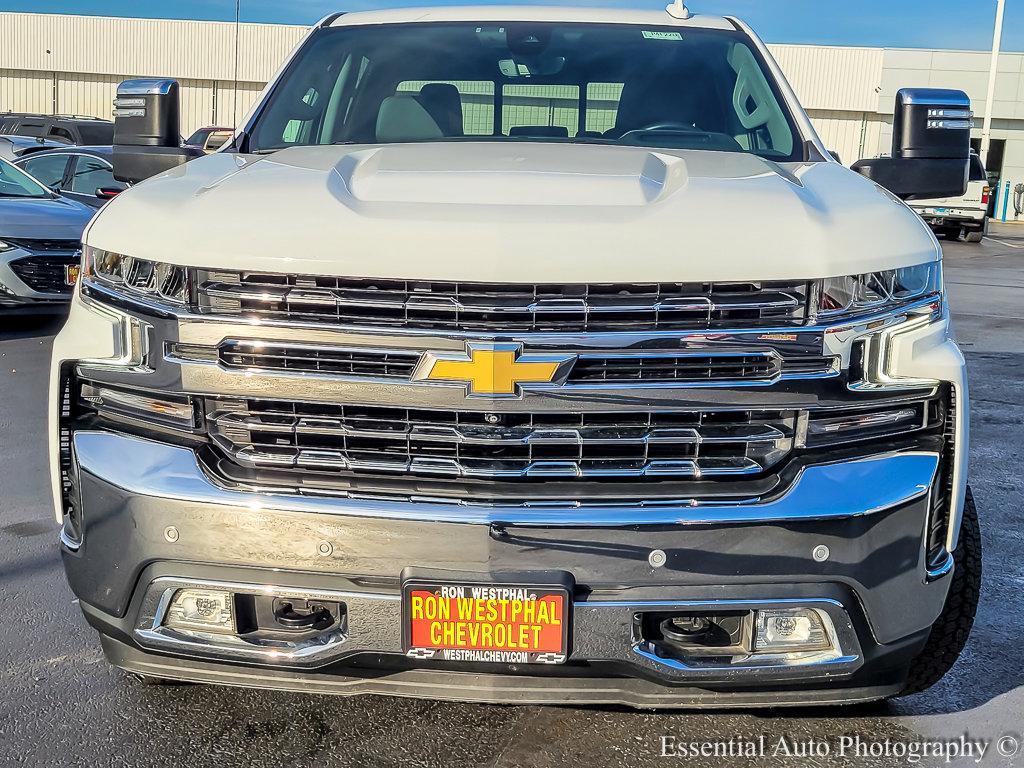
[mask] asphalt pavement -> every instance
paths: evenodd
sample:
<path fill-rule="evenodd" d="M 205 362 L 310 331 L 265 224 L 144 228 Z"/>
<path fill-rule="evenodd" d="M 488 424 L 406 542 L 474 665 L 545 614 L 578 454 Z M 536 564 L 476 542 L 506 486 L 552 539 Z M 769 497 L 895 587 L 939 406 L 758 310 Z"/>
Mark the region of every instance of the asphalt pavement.
<path fill-rule="evenodd" d="M 200 686 L 148 687 L 107 665 L 64 580 L 48 493 L 45 434 L 47 364 L 51 340 L 61 321 L 0 319 L 0 760 L 0 768 L 11 766 L 366 766 L 613 767 L 658 765 L 729 766 L 910 765 L 916 749 L 944 750 L 946 741 L 963 748 L 961 737 L 988 742 L 984 758 L 927 756 L 918 765 L 1024 765 L 1024 663 L 1020 653 L 1024 621 L 1024 520 L 1021 471 L 1024 450 L 1024 226 L 997 228 L 984 244 L 946 243 L 945 276 L 959 337 L 970 364 L 973 431 L 971 479 L 984 527 L 985 571 L 982 605 L 970 644 L 952 673 L 933 690 L 895 702 L 854 708 L 698 713 L 648 713 L 606 708 L 502 707 L 370 697 L 353 699 Z M 690 751 L 695 741 L 706 756 Z"/>

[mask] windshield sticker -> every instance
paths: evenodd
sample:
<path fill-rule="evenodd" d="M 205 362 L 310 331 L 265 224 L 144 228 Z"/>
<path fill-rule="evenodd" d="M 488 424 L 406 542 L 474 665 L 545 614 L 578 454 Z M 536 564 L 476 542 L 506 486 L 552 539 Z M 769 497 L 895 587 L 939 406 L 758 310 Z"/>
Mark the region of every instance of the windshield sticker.
<path fill-rule="evenodd" d="M 680 32 L 659 31 L 653 31 L 643 30 L 642 34 L 645 39 L 660 40 L 671 40 L 682 41 L 682 36 Z"/>

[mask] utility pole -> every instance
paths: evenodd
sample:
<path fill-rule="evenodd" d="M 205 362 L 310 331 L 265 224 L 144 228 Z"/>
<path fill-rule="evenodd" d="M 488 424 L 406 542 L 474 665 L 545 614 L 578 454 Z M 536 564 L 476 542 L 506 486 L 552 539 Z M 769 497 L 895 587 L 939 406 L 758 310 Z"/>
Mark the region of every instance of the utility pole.
<path fill-rule="evenodd" d="M 991 142 L 991 132 L 998 67 L 1005 7 L 1005 0 L 997 0 L 997 9 L 988 87 L 986 111 L 982 135 L 980 156 L 987 169 L 987 163 Z"/>
<path fill-rule="evenodd" d="M 234 57 L 234 76 L 233 99 L 233 111 L 232 128 L 237 130 L 238 120 L 238 99 L 239 71 L 239 49 L 240 27 L 240 0 L 236 0 L 235 5 L 235 34 Z"/>

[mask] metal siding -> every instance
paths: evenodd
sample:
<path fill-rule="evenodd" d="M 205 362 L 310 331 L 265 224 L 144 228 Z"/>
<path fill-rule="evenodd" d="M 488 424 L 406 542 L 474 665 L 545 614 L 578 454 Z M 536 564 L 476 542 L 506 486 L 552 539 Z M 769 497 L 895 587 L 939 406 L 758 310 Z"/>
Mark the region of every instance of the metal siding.
<path fill-rule="evenodd" d="M 227 22 L 138 19 L 4 12 L 0 14 L 0 29 L 4 30 L 4 44 L 0 49 L 0 68 L 119 75 L 125 72 L 136 72 L 148 76 L 166 76 L 190 79 L 235 79 L 235 24 Z M 239 44 L 239 80 L 249 82 L 265 82 L 306 31 L 307 27 L 242 23 Z"/>
<path fill-rule="evenodd" d="M 48 113 L 53 110 L 53 77 L 51 73 L 0 69 L 0 112 L 39 112 Z"/>
<path fill-rule="evenodd" d="M 848 166 L 861 159 L 874 157 L 881 153 L 879 145 L 883 122 L 880 116 L 874 113 L 866 112 L 820 111 L 810 110 L 808 114 L 827 148 L 838 152 L 844 165 Z"/>
<path fill-rule="evenodd" d="M 789 80 L 805 108 L 811 110 L 878 111 L 878 88 L 881 84 L 885 49 L 807 46 L 803 45 L 771 45 L 769 48 Z"/>

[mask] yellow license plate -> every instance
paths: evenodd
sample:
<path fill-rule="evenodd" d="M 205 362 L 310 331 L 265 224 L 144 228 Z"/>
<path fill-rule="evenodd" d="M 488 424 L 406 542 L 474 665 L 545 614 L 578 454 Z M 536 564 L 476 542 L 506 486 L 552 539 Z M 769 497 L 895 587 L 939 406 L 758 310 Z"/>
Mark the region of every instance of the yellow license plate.
<path fill-rule="evenodd" d="M 80 264 L 71 264 L 65 266 L 65 282 L 67 286 L 74 286 L 77 284 L 80 274 Z"/>

